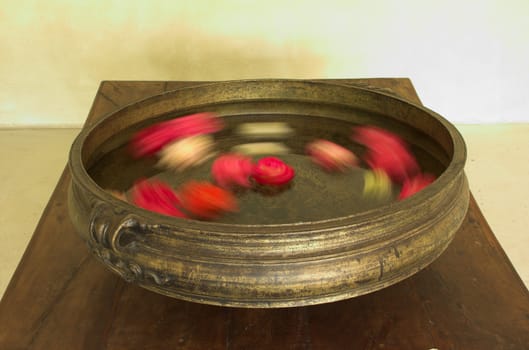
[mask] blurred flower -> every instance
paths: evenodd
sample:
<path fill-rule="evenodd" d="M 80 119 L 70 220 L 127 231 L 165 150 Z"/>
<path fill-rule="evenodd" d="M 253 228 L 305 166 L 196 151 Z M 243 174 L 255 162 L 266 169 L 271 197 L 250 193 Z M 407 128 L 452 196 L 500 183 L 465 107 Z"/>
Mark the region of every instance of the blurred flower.
<path fill-rule="evenodd" d="M 364 184 L 363 193 L 364 197 L 375 199 L 389 199 L 392 194 L 392 184 L 390 179 L 384 171 L 380 169 L 376 169 L 374 170 L 365 172 L 364 177 Z"/>
<path fill-rule="evenodd" d="M 252 176 L 257 183 L 264 185 L 274 185 L 278 186 L 283 185 L 291 181 L 295 174 L 294 169 L 285 163 L 281 159 L 274 157 L 266 157 L 260 159 L 253 167 L 252 172 Z"/>
<path fill-rule="evenodd" d="M 224 212 L 234 212 L 238 210 L 238 205 L 235 197 L 228 191 L 212 184 L 208 182 L 201 182 L 191 181 L 183 186 L 180 191 L 183 205 L 185 209 L 197 217 L 205 219 L 213 219 L 218 217 Z"/>
<path fill-rule="evenodd" d="M 179 209 L 181 202 L 177 195 L 169 185 L 157 180 L 139 180 L 134 186 L 132 190 L 132 203 L 137 206 L 147 210 L 170 216 L 181 217 L 186 217 Z"/>
<path fill-rule="evenodd" d="M 249 187 L 251 186 L 249 179 L 253 167 L 251 158 L 246 156 L 234 153 L 231 153 L 222 155 L 215 160 L 212 166 L 211 172 L 214 179 L 217 184 L 222 187 L 227 188 L 234 186 Z"/>
<path fill-rule="evenodd" d="M 282 142 L 252 142 L 248 143 L 235 145 L 232 149 L 233 152 L 247 155 L 251 156 L 252 155 L 277 154 L 275 155 L 290 153 L 291 150 Z"/>
<path fill-rule="evenodd" d="M 365 156 L 366 163 L 373 169 L 382 169 L 394 182 L 401 183 L 419 172 L 419 167 L 414 157 L 409 150 L 405 142 L 397 136 L 387 131 L 375 127 L 367 126 L 354 128 L 352 139 L 357 142 L 364 145 L 367 149 L 367 153 Z"/>
<path fill-rule="evenodd" d="M 343 171 L 349 168 L 357 165 L 357 157 L 349 150 L 335 143 L 325 140 L 320 139 L 309 143 L 306 147 L 306 151 L 311 157 L 313 161 L 327 171 Z"/>
<path fill-rule="evenodd" d="M 425 188 L 435 180 L 434 176 L 430 174 L 418 174 L 413 177 L 405 180 L 402 187 L 399 197 L 399 201 L 409 197 Z"/>
<path fill-rule="evenodd" d="M 202 163 L 214 154 L 212 153 L 214 142 L 212 137 L 208 135 L 199 135 L 184 138 L 169 144 L 162 149 L 159 153 L 160 159 L 158 163 L 158 166 L 178 171 L 184 170 L 192 166 L 195 166 Z"/>
<path fill-rule="evenodd" d="M 131 152 L 136 157 L 140 157 L 152 155 L 158 152 L 167 144 L 181 138 L 198 135 L 214 133 L 222 129 L 222 123 L 213 113 L 197 113 L 163 122 L 153 125 L 138 132 L 134 135 L 131 141 Z"/>
<path fill-rule="evenodd" d="M 253 121 L 239 124 L 236 129 L 236 133 L 237 133 L 245 138 L 266 138 L 283 139 L 290 135 L 294 134 L 295 130 L 291 128 L 290 125 L 284 122 L 257 122 Z"/>
<path fill-rule="evenodd" d="M 395 147 L 402 147 L 406 148 L 406 144 L 401 138 L 394 134 L 386 130 L 377 127 L 371 126 L 360 126 L 353 129 L 354 133 L 352 139 L 357 142 L 364 145 L 369 148 L 372 148 L 378 144 L 391 145 Z"/>
<path fill-rule="evenodd" d="M 373 150 L 366 155 L 365 162 L 373 169 L 383 169 L 395 183 L 401 183 L 413 176 L 420 170 L 417 163 L 411 154 L 406 151 L 401 149 L 387 148 L 381 146 L 376 148 L 378 150 Z"/>

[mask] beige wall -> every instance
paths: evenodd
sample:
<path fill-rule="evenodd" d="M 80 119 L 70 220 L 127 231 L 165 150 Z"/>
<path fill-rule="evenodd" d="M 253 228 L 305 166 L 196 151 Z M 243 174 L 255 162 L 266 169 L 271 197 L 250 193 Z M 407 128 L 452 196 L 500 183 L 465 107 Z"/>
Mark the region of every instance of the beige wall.
<path fill-rule="evenodd" d="M 412 78 L 425 104 L 455 122 L 529 120 L 526 92 L 529 88 L 529 48 L 529 4 L 528 0 L 460 1 L 407 1 L 290 1 L 278 0 L 256 1 L 114 1 L 104 0 L 78 1 L 70 0 L 26 1 L 0 0 L 0 125 L 80 125 L 85 118 L 100 80 L 122 79 L 129 80 L 203 79 L 212 80 L 269 77 L 279 78 L 408 76 Z"/>

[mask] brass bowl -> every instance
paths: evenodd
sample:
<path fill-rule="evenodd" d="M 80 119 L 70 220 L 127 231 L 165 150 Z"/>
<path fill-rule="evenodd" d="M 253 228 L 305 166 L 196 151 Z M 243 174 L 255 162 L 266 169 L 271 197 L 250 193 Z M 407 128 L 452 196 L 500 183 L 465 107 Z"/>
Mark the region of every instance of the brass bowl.
<path fill-rule="evenodd" d="M 464 219 L 469 201 L 468 183 L 463 171 L 466 155 L 464 141 L 455 128 L 439 115 L 423 107 L 381 92 L 337 84 L 291 80 L 251 80 L 211 83 L 172 91 L 134 103 L 108 116 L 94 126 L 83 130 L 72 145 L 69 161 L 72 178 L 69 194 L 69 211 L 76 229 L 99 260 L 126 280 L 158 293 L 194 302 L 239 307 L 286 307 L 318 304 L 350 298 L 385 288 L 414 274 L 435 260 L 447 247 Z M 153 123 L 200 111 L 212 111 L 223 117 L 226 127 L 216 138 L 220 151 L 248 141 L 233 131 L 241 122 L 286 122 L 295 132 L 281 141 L 299 158 L 295 188 L 280 205 L 263 205 L 241 217 L 233 216 L 219 222 L 211 222 L 172 218 L 141 209 L 113 197 L 104 189 L 126 190 L 138 177 L 155 175 L 157 171 L 150 160 L 136 161 L 127 156 L 127 143 L 134 132 Z M 364 207 L 358 204 L 353 190 L 345 187 L 342 180 L 330 181 L 322 177 L 303 158 L 303 148 L 307 141 L 319 137 L 340 143 L 349 142 L 350 127 L 363 124 L 379 126 L 392 131 L 407 140 L 423 169 L 436 174 L 438 179 L 424 190 L 405 200 L 380 206 Z M 351 179 L 351 188 L 358 185 Z"/>

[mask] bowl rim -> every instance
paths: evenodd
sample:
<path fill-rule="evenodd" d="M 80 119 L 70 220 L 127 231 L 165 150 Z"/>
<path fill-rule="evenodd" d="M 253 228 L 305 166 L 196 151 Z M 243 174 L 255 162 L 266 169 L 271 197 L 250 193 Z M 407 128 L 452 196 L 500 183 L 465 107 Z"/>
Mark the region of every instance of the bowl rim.
<path fill-rule="evenodd" d="M 437 113 L 426 107 L 390 93 L 385 92 L 366 87 L 332 81 L 328 82 L 319 80 L 289 79 L 241 79 L 209 82 L 200 82 L 196 85 L 183 87 L 152 95 L 125 105 L 103 116 L 96 122 L 84 126 L 70 148 L 68 165 L 72 175 L 72 180 L 78 185 L 91 192 L 99 199 L 107 202 L 123 211 L 134 213 L 137 218 L 147 224 L 168 227 L 181 231 L 191 231 L 224 235 L 251 233 L 266 233 L 267 236 L 303 233 L 309 232 L 313 233 L 334 228 L 341 229 L 371 221 L 377 221 L 415 207 L 426 200 L 440 193 L 458 174 L 462 173 L 467 157 L 466 146 L 462 136 L 452 123 Z M 117 199 L 96 183 L 94 179 L 89 175 L 83 163 L 82 152 L 87 137 L 112 117 L 140 104 L 148 104 L 164 97 L 189 90 L 216 88 L 229 84 L 247 84 L 249 83 L 280 84 L 300 83 L 324 87 L 337 87 L 386 97 L 411 106 L 422 111 L 438 121 L 449 134 L 453 149 L 449 164 L 434 182 L 418 193 L 401 201 L 397 201 L 378 207 L 344 216 L 321 220 L 274 224 L 247 224 L 223 223 L 212 221 L 203 221 L 187 218 L 180 218 L 168 216 L 137 207 L 130 203 Z"/>

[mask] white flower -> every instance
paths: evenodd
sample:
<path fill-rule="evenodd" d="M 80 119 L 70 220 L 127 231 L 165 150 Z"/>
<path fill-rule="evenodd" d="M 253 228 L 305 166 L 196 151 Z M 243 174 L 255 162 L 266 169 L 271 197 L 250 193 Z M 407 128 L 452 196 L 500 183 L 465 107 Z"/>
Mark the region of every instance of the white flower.
<path fill-rule="evenodd" d="M 212 137 L 208 135 L 198 135 L 184 138 L 174 142 L 166 146 L 158 153 L 159 158 L 158 166 L 177 171 L 182 171 L 190 167 L 198 165 L 202 163 L 213 155 L 213 148 L 214 142 Z"/>

